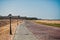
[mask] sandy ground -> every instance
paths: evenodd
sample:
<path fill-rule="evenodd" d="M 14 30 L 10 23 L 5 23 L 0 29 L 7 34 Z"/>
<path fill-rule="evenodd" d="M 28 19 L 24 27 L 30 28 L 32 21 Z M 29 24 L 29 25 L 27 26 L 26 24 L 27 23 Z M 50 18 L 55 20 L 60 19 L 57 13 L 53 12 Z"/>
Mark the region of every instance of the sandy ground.
<path fill-rule="evenodd" d="M 14 35 L 17 25 L 17 21 L 13 22 L 12 23 L 12 31 L 13 35 L 10 35 L 10 31 L 9 33 L 10 29 L 8 28 L 10 28 L 9 24 L 8 24 L 4 26 L 0 27 L 0 40 L 13 40 Z M 20 22 L 19 23 L 20 25 Z"/>

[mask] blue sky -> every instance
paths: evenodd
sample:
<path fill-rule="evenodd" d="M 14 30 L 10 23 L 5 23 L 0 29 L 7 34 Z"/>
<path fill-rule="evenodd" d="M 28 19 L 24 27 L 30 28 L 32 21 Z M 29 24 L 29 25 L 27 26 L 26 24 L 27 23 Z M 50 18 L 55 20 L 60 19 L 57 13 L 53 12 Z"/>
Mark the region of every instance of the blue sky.
<path fill-rule="evenodd" d="M 17 15 L 25 16 L 30 17 L 35 17 L 45 19 L 60 19 L 60 0 L 0 0 L 0 15 L 4 15 L 2 16 L 10 14 Z"/>

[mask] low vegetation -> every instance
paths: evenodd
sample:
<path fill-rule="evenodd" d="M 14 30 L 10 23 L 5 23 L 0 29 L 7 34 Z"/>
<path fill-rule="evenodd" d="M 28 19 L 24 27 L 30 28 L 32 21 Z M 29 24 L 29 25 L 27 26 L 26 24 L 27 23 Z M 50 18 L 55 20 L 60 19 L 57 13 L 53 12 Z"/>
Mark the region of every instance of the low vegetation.
<path fill-rule="evenodd" d="M 39 22 L 35 22 L 37 23 L 46 25 L 53 26 L 60 27 L 60 24 L 55 24 L 57 23 L 52 24 L 54 23 L 47 23 Z"/>
<path fill-rule="evenodd" d="M 12 24 L 11 22 L 12 26 L 11 24 L 12 28 L 12 33 L 13 35 L 10 35 L 10 23 L 9 19 L 0 19 L 0 40 L 13 40 L 14 34 L 17 26 L 17 19 L 12 19 Z M 19 24 L 22 22 L 19 20 L 18 23 Z"/>
<path fill-rule="evenodd" d="M 59 22 L 57 21 L 35 21 L 36 23 L 41 24 L 47 25 L 51 26 L 60 27 L 60 22 L 59 24 L 60 20 Z"/>

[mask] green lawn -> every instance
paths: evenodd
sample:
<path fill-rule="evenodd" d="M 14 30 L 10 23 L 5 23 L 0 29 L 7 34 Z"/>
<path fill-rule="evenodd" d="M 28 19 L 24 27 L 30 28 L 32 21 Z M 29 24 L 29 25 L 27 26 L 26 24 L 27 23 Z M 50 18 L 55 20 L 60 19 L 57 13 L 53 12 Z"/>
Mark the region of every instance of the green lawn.
<path fill-rule="evenodd" d="M 37 23 L 47 25 L 51 26 L 60 27 L 60 24 L 53 23 L 49 23 L 39 22 L 35 22 Z"/>

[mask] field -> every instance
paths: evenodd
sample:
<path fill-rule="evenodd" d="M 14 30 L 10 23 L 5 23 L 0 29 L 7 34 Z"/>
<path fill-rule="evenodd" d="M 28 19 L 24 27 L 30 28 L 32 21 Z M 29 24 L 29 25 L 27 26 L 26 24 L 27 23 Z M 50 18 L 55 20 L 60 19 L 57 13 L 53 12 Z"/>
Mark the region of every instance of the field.
<path fill-rule="evenodd" d="M 12 35 L 10 35 L 10 24 L 8 23 L 10 23 L 9 19 L 0 19 L 0 40 L 13 40 L 14 35 L 17 25 L 17 20 L 16 19 L 12 19 Z M 21 21 L 19 20 L 18 24 L 20 24 Z"/>
<path fill-rule="evenodd" d="M 60 20 L 34 20 L 34 22 L 41 24 L 52 26 L 60 27 Z"/>

